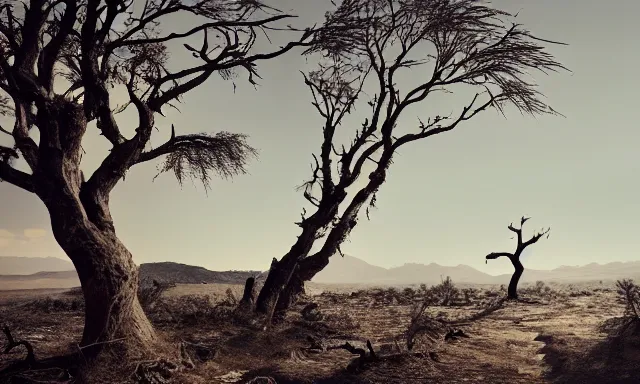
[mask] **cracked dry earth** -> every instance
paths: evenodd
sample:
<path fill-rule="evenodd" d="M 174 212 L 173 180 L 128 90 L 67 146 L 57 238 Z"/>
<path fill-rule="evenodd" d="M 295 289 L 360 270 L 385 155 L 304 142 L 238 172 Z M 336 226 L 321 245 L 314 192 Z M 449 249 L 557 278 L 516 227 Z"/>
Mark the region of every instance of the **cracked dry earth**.
<path fill-rule="evenodd" d="M 446 342 L 442 340 L 428 346 L 419 339 L 416 349 L 436 353 L 430 358 L 405 357 L 385 360 L 368 365 L 358 373 L 349 373 L 344 369 L 355 357 L 345 350 L 329 350 L 319 353 L 308 352 L 308 336 L 322 339 L 326 346 L 343 344 L 347 341 L 359 348 L 369 339 L 380 356 L 392 352 L 399 346 L 404 346 L 403 335 L 410 321 L 410 305 L 376 305 L 372 297 L 365 295 L 354 296 L 329 294 L 311 296 L 327 319 L 320 322 L 303 322 L 298 312 L 292 312 L 286 322 L 265 333 L 237 325 L 208 322 L 187 326 L 156 324 L 158 330 L 170 340 L 195 339 L 215 346 L 217 352 L 214 359 L 201 364 L 176 381 L 182 383 L 244 383 L 258 376 L 271 376 L 279 383 L 497 383 L 640 383 L 640 343 L 630 339 L 612 348 L 606 333 L 600 331 L 603 322 L 623 314 L 624 306 L 617 301 L 615 290 L 597 284 L 577 294 L 567 294 L 537 303 L 506 302 L 503 307 L 478 320 L 459 325 L 470 337 Z M 19 336 L 33 342 L 36 352 L 42 354 L 61 353 L 81 335 L 81 313 L 69 312 L 44 315 L 32 311 L 21 314 L 22 320 L 17 323 Z M 428 310 L 451 319 L 464 319 L 482 310 L 480 306 L 434 307 Z M 203 290 L 202 294 L 216 295 L 204 291 L 216 288 L 210 285 L 202 287 L 181 287 L 192 295 L 197 290 Z M 0 291 L 0 322 L 10 316 Z M 0 367 L 9 360 L 19 356 L 0 356 Z M 179 288 L 172 296 L 180 296 Z"/>

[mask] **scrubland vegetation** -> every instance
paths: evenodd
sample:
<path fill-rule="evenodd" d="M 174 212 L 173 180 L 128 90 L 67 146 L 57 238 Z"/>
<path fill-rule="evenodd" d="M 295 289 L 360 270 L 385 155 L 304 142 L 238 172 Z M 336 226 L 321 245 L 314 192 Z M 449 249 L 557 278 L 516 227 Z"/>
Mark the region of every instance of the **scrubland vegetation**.
<path fill-rule="evenodd" d="M 35 362 L 32 369 L 24 369 L 26 350 L 23 345 L 16 345 L 0 357 L 4 382 L 35 382 L 70 383 L 112 370 L 113 382 L 163 383 L 167 382 L 202 383 L 406 383 L 441 382 L 544 383 L 548 382 L 613 383 L 632 383 L 640 365 L 639 289 L 630 279 L 611 284 L 595 283 L 573 284 L 546 283 L 525 284 L 519 291 L 520 300 L 507 300 L 506 286 L 458 286 L 447 276 L 435 286 L 381 287 L 347 291 L 326 289 L 321 293 L 303 297 L 281 318 L 265 330 L 265 320 L 239 303 L 244 290 L 241 285 L 208 284 L 189 285 L 154 283 L 141 286 L 138 293 L 145 312 L 164 340 L 162 353 L 165 357 L 150 361 L 130 358 L 117 367 L 104 367 L 75 372 L 64 368 L 40 370 L 36 366 L 42 357 L 72 353 L 79 348 L 76 341 L 82 331 L 84 301 L 80 289 L 35 297 L 21 296 L 13 298 L 9 291 L 0 294 L 0 317 L 14 341 L 25 340 L 33 350 Z"/>

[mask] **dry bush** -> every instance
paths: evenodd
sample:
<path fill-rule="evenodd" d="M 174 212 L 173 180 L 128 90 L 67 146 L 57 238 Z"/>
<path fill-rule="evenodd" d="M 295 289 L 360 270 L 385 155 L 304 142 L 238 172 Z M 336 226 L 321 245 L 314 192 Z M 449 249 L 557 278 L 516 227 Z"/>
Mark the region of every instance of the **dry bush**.
<path fill-rule="evenodd" d="M 152 280 L 150 281 L 145 279 L 140 282 L 138 288 L 138 298 L 142 307 L 146 312 L 152 309 L 152 308 L 160 299 L 165 292 L 171 288 L 177 286 L 173 283 L 169 283 L 159 282 L 156 280 Z"/>
<path fill-rule="evenodd" d="M 447 306 L 451 305 L 460 297 L 460 292 L 451 279 L 448 275 L 440 284 L 430 287 L 433 294 L 438 300 L 440 305 Z"/>
<path fill-rule="evenodd" d="M 375 307 L 381 307 L 393 305 L 410 305 L 414 300 L 416 293 L 412 288 L 406 288 L 401 291 L 393 287 L 388 288 L 381 288 L 365 289 L 354 292 L 350 294 L 350 298 L 363 299 L 373 299 L 372 305 Z M 336 297 L 332 304 L 338 304 L 337 297 Z"/>
<path fill-rule="evenodd" d="M 58 297 L 54 297 L 46 296 L 46 297 L 34 299 L 21 304 L 19 306 L 27 310 L 48 313 L 84 311 L 84 299 L 81 297 L 68 297 L 64 296 Z"/>
<path fill-rule="evenodd" d="M 328 314 L 323 316 L 323 322 L 330 326 L 331 328 L 338 329 L 342 331 L 350 331 L 360 329 L 361 326 L 359 322 L 354 319 L 347 311 L 340 311 L 342 312 Z"/>
<path fill-rule="evenodd" d="M 463 299 L 465 305 L 471 305 L 475 302 L 476 302 L 480 299 L 481 291 L 477 289 L 471 288 L 465 288 L 461 290 L 461 292 Z"/>
<path fill-rule="evenodd" d="M 549 300 L 555 299 L 563 295 L 556 290 L 547 285 L 542 281 L 536 281 L 535 285 L 525 287 L 520 289 L 520 293 L 527 296 L 531 296 Z"/>
<path fill-rule="evenodd" d="M 471 302 L 471 297 L 475 294 L 475 290 L 471 289 L 465 290 L 467 297 L 465 293 L 456 287 L 451 278 L 448 276 L 439 283 L 429 288 L 425 284 L 421 284 L 418 293 L 421 302 L 425 301 L 432 305 L 448 306 L 459 305 L 464 305 Z"/>
<path fill-rule="evenodd" d="M 411 313 L 411 321 L 405 334 L 407 351 L 413 351 L 418 340 L 423 347 L 433 346 L 439 339 L 440 333 L 444 330 L 444 326 L 442 320 L 437 318 L 427 311 L 432 302 L 428 299 L 426 299 L 420 303 L 413 306 Z"/>
<path fill-rule="evenodd" d="M 632 279 L 623 279 L 616 282 L 617 291 L 619 298 L 625 305 L 625 317 L 639 321 L 640 321 L 640 287 L 635 284 Z"/>
<path fill-rule="evenodd" d="M 247 314 L 238 310 L 238 301 L 231 289 L 227 289 L 225 298 L 215 303 L 209 295 L 186 295 L 174 297 L 162 297 L 158 299 L 152 307 L 148 307 L 147 314 L 152 321 L 157 324 L 172 324 L 181 326 L 210 323 L 235 323 L 247 321 Z"/>

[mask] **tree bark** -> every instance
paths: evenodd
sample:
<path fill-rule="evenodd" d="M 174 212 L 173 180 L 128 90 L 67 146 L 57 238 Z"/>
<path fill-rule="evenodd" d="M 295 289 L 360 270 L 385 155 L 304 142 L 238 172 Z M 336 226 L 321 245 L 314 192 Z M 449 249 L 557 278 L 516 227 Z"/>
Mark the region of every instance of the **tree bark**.
<path fill-rule="evenodd" d="M 345 210 L 337 224 L 332 229 L 329 233 L 322 248 L 316 253 L 307 257 L 301 258 L 298 263 L 298 267 L 282 290 L 278 298 L 276 307 L 278 311 L 283 311 L 289 308 L 296 301 L 298 296 L 304 292 L 304 284 L 325 268 L 329 263 L 331 257 L 338 252 L 340 246 L 347 238 L 357 223 L 357 217 L 362 207 L 386 180 L 386 175 L 385 166 L 390 160 L 390 156 L 384 156 L 383 159 L 376 170 L 370 173 L 369 178 L 369 183 L 355 194 L 352 200 Z"/>
<path fill-rule="evenodd" d="M 74 264 L 80 280 L 85 301 L 85 325 L 80 346 L 85 357 L 96 357 L 105 346 L 122 347 L 126 350 L 140 349 L 150 350 L 156 338 L 152 325 L 143 311 L 137 297 L 137 292 L 139 281 L 138 267 L 134 264 L 131 254 L 113 233 L 106 233 L 90 227 L 84 229 L 84 239 L 76 237 L 77 245 L 72 247 L 66 242 L 61 245 Z M 54 233 L 59 233 L 61 228 L 54 228 Z"/>
<path fill-rule="evenodd" d="M 84 185 L 80 178 L 68 176 L 63 179 L 42 181 L 38 183 L 36 192 L 44 202 L 50 214 L 52 229 L 55 239 L 71 260 L 74 265 L 80 281 L 85 302 L 85 324 L 80 347 L 85 358 L 94 358 L 106 347 L 113 347 L 122 352 L 133 351 L 151 351 L 156 339 L 156 335 L 137 298 L 139 279 L 138 268 L 133 261 L 131 254 L 116 235 L 108 208 L 108 199 L 82 199 L 80 191 Z M 90 217 L 100 217 L 104 220 L 92 222 Z"/>
<path fill-rule="evenodd" d="M 290 252 L 279 261 L 274 258 L 266 280 L 260 292 L 256 301 L 256 312 L 267 315 L 273 310 L 279 299 L 281 293 L 284 289 L 296 268 L 299 259 L 302 255 Z"/>
<path fill-rule="evenodd" d="M 524 267 L 520 261 L 518 257 L 511 257 L 511 261 L 515 269 L 510 281 L 508 288 L 508 298 L 514 300 L 518 299 L 517 288 L 518 283 L 524 271 Z"/>
<path fill-rule="evenodd" d="M 240 305 L 242 307 L 251 307 L 255 301 L 255 277 L 250 277 L 246 279 L 242 300 L 241 298 Z"/>

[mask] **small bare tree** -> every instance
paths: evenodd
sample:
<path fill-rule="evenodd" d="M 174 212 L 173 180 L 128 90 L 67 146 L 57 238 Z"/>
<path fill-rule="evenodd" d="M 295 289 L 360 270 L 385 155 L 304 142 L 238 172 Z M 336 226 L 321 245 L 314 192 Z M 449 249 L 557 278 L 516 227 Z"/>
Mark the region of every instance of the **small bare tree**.
<path fill-rule="evenodd" d="M 538 38 L 516 24 L 507 24 L 510 14 L 492 8 L 476 0 L 343 0 L 336 11 L 327 15 L 321 45 L 314 47 L 328 58 L 319 69 L 303 76 L 313 98 L 313 105 L 324 120 L 323 137 L 319 155 L 313 155 L 313 177 L 302 186 L 303 194 L 313 208 L 313 212 L 303 211 L 302 219 L 298 224 L 302 231 L 294 245 L 281 259 L 274 262 L 257 301 L 257 312 L 268 313 L 268 304 L 277 301 L 279 309 L 286 309 L 303 289 L 304 285 L 328 264 L 331 256 L 341 252 L 340 247 L 356 224 L 362 206 L 376 206 L 376 193 L 385 180 L 394 155 L 401 147 L 452 130 L 462 123 L 491 108 L 503 113 L 508 104 L 527 115 L 556 114 L 554 110 L 543 102 L 535 83 L 526 76 L 531 71 L 549 72 L 565 68 L 546 52 L 541 43 L 552 43 Z M 468 103 L 450 115 L 439 115 L 420 121 L 415 130 L 407 132 L 398 127 L 399 117 L 409 109 L 438 94 L 451 93 L 453 87 L 474 90 Z M 348 145 L 341 145 L 335 136 L 345 119 L 366 94 L 373 94 L 366 102 L 371 112 Z M 412 83 L 403 93 L 397 78 L 410 70 Z M 314 243 L 321 239 L 325 242 L 317 253 L 309 255 Z M 352 192 L 354 184 L 363 178 L 366 185 Z"/>
<path fill-rule="evenodd" d="M 143 2 L 128 0 L 0 0 L 0 114 L 13 118 L 13 127 L 0 127 L 0 133 L 13 142 L 10 146 L 0 146 L 0 179 L 39 197 L 49 212 L 55 239 L 73 262 L 81 282 L 86 304 L 85 326 L 81 346 L 94 346 L 83 351 L 86 357 L 96 354 L 107 341 L 122 338 L 124 346 L 137 345 L 148 347 L 157 338 L 137 299 L 138 273 L 130 253 L 117 236 L 109 208 L 109 194 L 130 168 L 138 164 L 166 157 L 161 172 L 172 171 L 180 182 L 187 178 L 196 178 L 207 188 L 213 174 L 228 177 L 244 173 L 246 164 L 257 152 L 247 144 L 245 135 L 230 133 L 177 135 L 173 126 L 169 140 L 154 148 L 148 148 L 156 116 L 217 73 L 225 79 L 233 78 L 240 69 L 248 71 L 250 81 L 257 77 L 256 66 L 259 61 L 272 59 L 309 42 L 313 33 L 309 30 L 302 31 L 293 41 L 267 52 L 255 52 L 256 42 L 285 19 L 292 17 L 267 6 L 259 0 L 150 0 Z M 86 180 L 81 169 L 83 138 L 92 121 L 113 147 L 94 173 Z M 130 106 L 137 112 L 138 122 L 132 137 L 125 137 L 115 116 Z M 178 67 L 170 61 L 168 45 L 181 43 L 193 58 Z M 173 17 L 192 17 L 193 23 L 187 30 L 164 33 L 160 27 Z M 124 90 L 129 99 L 120 107 L 112 105 L 114 88 Z M 24 159 L 31 172 L 23 172 L 12 165 L 18 157 Z M 39 130 L 39 142 L 32 138 L 33 129 Z M 193 47 L 193 40 L 201 38 L 202 45 Z"/>
<path fill-rule="evenodd" d="M 518 283 L 524 271 L 524 267 L 520 260 L 523 251 L 529 246 L 536 243 L 541 238 L 545 235 L 549 237 L 550 228 L 540 230 L 540 232 L 536 232 L 529 240 L 523 241 L 522 229 L 525 222 L 531 218 L 523 217 L 521 219 L 520 228 L 514 227 L 512 222 L 508 227 L 508 229 L 516 234 L 517 238 L 517 244 L 515 252 L 511 253 L 507 252 L 493 252 L 486 256 L 486 261 L 492 259 L 496 259 L 503 256 L 508 258 L 513 265 L 515 270 L 508 287 L 507 298 L 518 300 L 517 289 Z"/>

